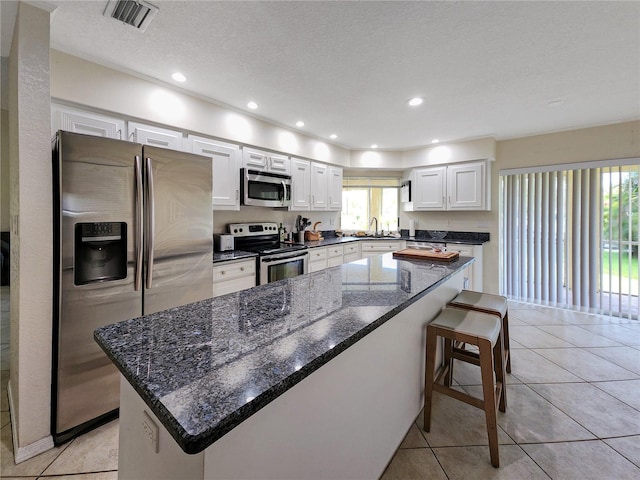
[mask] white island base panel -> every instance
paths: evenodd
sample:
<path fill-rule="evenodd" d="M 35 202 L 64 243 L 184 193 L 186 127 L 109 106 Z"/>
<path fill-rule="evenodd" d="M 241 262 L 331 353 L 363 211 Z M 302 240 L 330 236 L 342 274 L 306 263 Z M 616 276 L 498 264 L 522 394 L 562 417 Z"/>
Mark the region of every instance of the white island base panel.
<path fill-rule="evenodd" d="M 462 288 L 463 277 L 459 272 L 448 280 L 321 367 L 200 453 L 192 456 L 184 453 L 127 381 L 122 377 L 121 388 L 119 455 L 119 480 L 159 479 L 274 479 L 379 479 L 423 405 L 425 327 Z M 158 435 L 156 448 L 153 436 Z"/>

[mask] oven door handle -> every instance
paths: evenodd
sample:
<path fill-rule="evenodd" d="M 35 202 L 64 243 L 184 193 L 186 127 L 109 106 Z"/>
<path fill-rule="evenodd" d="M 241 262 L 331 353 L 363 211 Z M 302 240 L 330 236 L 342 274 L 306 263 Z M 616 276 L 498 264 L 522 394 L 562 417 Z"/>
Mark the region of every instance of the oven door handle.
<path fill-rule="evenodd" d="M 295 253 L 290 255 L 274 257 L 265 258 L 261 258 L 261 262 L 264 263 L 269 263 L 277 261 L 285 260 L 307 256 L 308 252 L 305 251 L 304 253 Z"/>

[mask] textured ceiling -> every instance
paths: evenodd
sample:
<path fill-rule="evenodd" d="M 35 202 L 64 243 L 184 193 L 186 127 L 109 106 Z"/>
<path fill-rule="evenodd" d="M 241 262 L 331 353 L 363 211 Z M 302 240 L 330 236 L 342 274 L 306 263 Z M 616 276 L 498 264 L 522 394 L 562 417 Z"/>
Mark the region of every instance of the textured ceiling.
<path fill-rule="evenodd" d="M 103 15 L 105 1 L 59 1 L 51 25 L 52 47 L 106 65 L 169 83 L 174 70 L 183 72 L 189 81 L 179 87 L 244 111 L 249 100 L 257 101 L 259 109 L 250 113 L 292 128 L 297 120 L 305 121 L 304 132 L 328 140 L 331 133 L 339 135 L 335 143 L 351 148 L 367 148 L 375 142 L 382 149 L 400 149 L 429 144 L 433 138 L 450 141 L 489 136 L 503 139 L 640 118 L 640 2 L 503 2 L 331 2 L 153 1 L 160 11 L 144 33 Z M 406 100 L 414 96 L 425 96 L 425 103 L 416 109 L 406 106 Z"/>

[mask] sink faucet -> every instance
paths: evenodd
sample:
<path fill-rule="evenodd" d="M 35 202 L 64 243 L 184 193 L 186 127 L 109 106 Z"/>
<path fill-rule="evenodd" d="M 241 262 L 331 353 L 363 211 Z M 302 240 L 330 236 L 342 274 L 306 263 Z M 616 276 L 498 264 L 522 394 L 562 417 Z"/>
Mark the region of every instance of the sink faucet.
<path fill-rule="evenodd" d="M 377 236 L 378 234 L 378 220 L 376 217 L 372 217 L 372 219 L 369 226 L 371 227 L 375 220 L 375 230 L 374 235 Z"/>

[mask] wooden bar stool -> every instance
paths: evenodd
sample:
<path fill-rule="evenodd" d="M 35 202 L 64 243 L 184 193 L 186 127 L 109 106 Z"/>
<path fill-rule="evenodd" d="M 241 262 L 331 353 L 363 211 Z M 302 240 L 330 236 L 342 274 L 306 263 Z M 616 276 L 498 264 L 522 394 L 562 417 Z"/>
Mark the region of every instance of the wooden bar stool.
<path fill-rule="evenodd" d="M 509 335 L 508 307 L 506 297 L 497 295 L 467 290 L 463 290 L 446 306 L 478 311 L 498 316 L 502 321 L 502 330 L 504 354 L 504 362 L 506 366 L 506 372 L 511 373 L 511 365 Z"/>
<path fill-rule="evenodd" d="M 425 384 L 424 431 L 430 431 L 433 392 L 436 391 L 484 410 L 488 435 L 491 462 L 494 467 L 499 467 L 498 433 L 497 426 L 497 410 L 506 411 L 505 371 L 501 322 L 497 316 L 482 312 L 452 308 L 445 308 L 427 327 Z M 483 398 L 480 399 L 450 388 L 454 359 L 479 365 L 481 370 Z M 445 344 L 443 365 L 435 372 L 436 348 L 438 337 L 443 337 Z M 468 351 L 457 347 L 457 342 L 478 346 L 478 353 Z M 444 378 L 444 385 L 439 383 Z"/>

